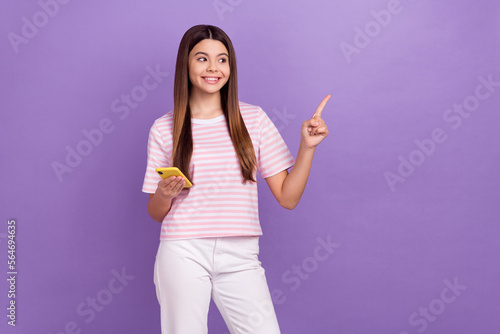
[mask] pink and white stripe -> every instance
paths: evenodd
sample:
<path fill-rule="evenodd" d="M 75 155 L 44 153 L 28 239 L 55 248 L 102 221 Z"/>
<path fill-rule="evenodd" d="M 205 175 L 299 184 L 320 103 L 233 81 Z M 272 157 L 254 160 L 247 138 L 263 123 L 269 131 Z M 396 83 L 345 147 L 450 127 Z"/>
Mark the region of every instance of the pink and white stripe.
<path fill-rule="evenodd" d="M 185 189 L 173 200 L 171 209 L 163 221 L 160 239 L 179 239 L 249 235 L 262 235 L 258 211 L 258 202 L 257 185 L 251 182 L 243 183 L 238 159 L 231 141 L 224 116 L 220 116 L 212 119 L 192 119 L 193 147 L 194 147 L 190 170 L 194 186 L 189 189 Z M 294 166 L 294 159 L 274 124 L 260 107 L 240 102 L 241 113 L 252 140 L 257 157 L 258 170 L 264 179 Z M 171 111 L 155 121 L 150 130 L 147 151 L 148 155 L 147 166 L 142 191 L 148 193 L 154 193 L 161 178 L 155 171 L 156 167 L 171 167 L 173 111 Z"/>

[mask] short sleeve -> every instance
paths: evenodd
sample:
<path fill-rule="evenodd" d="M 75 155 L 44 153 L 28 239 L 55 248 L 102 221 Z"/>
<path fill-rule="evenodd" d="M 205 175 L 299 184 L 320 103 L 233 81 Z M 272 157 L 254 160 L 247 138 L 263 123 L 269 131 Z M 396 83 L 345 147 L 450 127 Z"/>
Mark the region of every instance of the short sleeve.
<path fill-rule="evenodd" d="M 151 127 L 149 134 L 147 148 L 147 166 L 144 180 L 143 184 L 142 191 L 146 193 L 155 193 L 157 188 L 158 183 L 162 178 L 157 174 L 155 170 L 160 167 L 168 167 L 172 165 L 167 154 L 165 145 L 159 130 L 156 123 Z"/>
<path fill-rule="evenodd" d="M 258 169 L 263 178 L 267 178 L 276 174 L 293 166 L 295 161 L 287 146 L 275 125 L 263 110 L 259 106 L 259 113 L 258 117 L 259 121 L 259 140 Z"/>

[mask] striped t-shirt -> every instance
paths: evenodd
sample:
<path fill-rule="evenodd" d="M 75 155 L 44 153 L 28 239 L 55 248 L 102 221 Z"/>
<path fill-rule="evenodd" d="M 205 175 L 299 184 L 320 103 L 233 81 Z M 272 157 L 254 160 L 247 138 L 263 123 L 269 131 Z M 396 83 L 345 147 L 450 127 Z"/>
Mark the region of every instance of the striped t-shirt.
<path fill-rule="evenodd" d="M 210 237 L 239 236 L 257 236 L 262 235 L 258 211 L 257 184 L 248 180 L 244 185 L 239 162 L 226 125 L 225 115 L 209 119 L 191 119 L 193 140 L 193 152 L 190 165 L 190 170 L 193 186 L 182 190 L 172 201 L 170 210 L 162 222 L 160 239 L 184 239 Z M 252 140 L 257 159 L 258 169 L 264 179 L 292 167 L 295 161 L 279 132 L 264 111 L 259 107 L 240 102 L 240 110 L 246 126 Z M 150 130 L 147 151 L 147 166 L 142 191 L 148 193 L 154 193 L 161 178 L 154 170 L 159 167 L 171 167 L 173 111 L 156 120 Z"/>

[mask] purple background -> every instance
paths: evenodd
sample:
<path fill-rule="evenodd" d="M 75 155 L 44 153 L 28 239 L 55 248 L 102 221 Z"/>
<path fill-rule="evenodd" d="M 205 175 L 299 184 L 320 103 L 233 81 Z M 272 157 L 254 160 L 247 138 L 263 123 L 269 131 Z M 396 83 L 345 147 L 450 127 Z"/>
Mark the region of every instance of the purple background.
<path fill-rule="evenodd" d="M 219 26 L 233 39 L 238 61 L 240 100 L 263 107 L 280 131 L 296 157 L 301 123 L 312 115 L 325 94 L 333 94 L 323 113 L 331 134 L 317 150 L 308 184 L 300 204 L 293 212 L 280 208 L 262 179 L 259 185 L 261 222 L 264 232 L 260 254 L 271 291 L 276 295 L 275 306 L 282 333 L 500 333 L 499 193 L 500 183 L 500 87 L 480 88 L 481 94 L 489 94 L 456 129 L 458 113 L 447 114 L 454 104 L 471 103 L 481 77 L 500 82 L 500 5 L 497 1 L 403 0 L 394 8 L 389 1 L 161 1 L 70 1 L 45 22 L 40 4 L 35 0 L 3 3 L 0 10 L 1 102 L 0 130 L 1 182 L 0 272 L 6 277 L 7 219 L 17 219 L 17 327 L 6 325 L 7 287 L 5 278 L 0 282 L 1 333 L 60 333 L 74 321 L 82 333 L 159 333 L 160 321 L 152 274 L 160 227 L 146 212 L 147 195 L 141 192 L 146 163 L 147 135 L 152 122 L 172 108 L 173 77 L 176 53 L 181 37 L 190 26 L 203 23 Z M 74 149 L 86 139 L 82 131 L 95 129 L 103 119 L 109 119 L 113 127 L 81 162 L 59 180 L 51 165 L 55 162 L 65 164 L 67 146 Z M 147 66 L 170 74 L 127 114 L 113 111 L 111 104 L 123 94 L 140 93 Z M 37 33 L 15 49 L 9 40 L 9 32 L 22 36 L 23 16 L 33 23 L 33 14 L 40 26 Z M 419 164 L 391 189 L 384 173 L 397 173 L 401 157 Z M 108 304 L 92 318 L 78 314 L 77 306 L 96 296 Z M 314 257 L 320 238 L 340 245 L 323 262 Z M 213 303 L 209 319 L 209 333 L 229 333 Z M 116 293 L 107 292 L 115 271 L 123 271 L 132 278 Z M 432 145 L 425 141 L 437 127 L 443 130 L 444 142 Z M 357 53 L 346 56 L 341 47 L 358 43 Z M 417 139 L 427 144 L 428 156 L 418 152 Z M 448 289 L 445 280 L 461 286 L 455 293 Z M 366 28 L 371 36 L 367 42 L 358 32 Z M 399 13 L 383 16 L 388 7 Z M 379 13 L 379 24 L 372 11 Z"/>

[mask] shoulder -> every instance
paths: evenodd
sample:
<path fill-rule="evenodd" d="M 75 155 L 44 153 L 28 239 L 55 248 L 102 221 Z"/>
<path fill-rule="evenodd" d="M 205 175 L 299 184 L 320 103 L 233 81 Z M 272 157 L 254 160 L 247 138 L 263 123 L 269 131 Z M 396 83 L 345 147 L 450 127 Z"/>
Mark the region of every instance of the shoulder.
<path fill-rule="evenodd" d="M 173 111 L 169 111 L 169 112 L 159 118 L 156 119 L 153 124 L 152 128 L 156 128 L 159 132 L 163 133 L 167 133 L 172 132 L 173 124 Z"/>
<path fill-rule="evenodd" d="M 252 122 L 253 121 L 258 121 L 262 119 L 266 114 L 260 106 L 250 104 L 240 101 L 239 102 L 240 113 L 246 122 L 248 121 Z"/>

